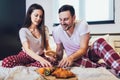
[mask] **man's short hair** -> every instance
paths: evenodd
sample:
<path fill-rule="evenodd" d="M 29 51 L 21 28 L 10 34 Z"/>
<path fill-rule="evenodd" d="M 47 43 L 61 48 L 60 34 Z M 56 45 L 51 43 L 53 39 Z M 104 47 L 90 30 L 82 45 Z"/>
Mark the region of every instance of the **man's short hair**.
<path fill-rule="evenodd" d="M 73 6 L 69 5 L 65 5 L 61 6 L 61 7 L 58 12 L 58 13 L 66 11 L 70 11 L 72 17 L 73 16 L 75 15 L 75 11 Z"/>

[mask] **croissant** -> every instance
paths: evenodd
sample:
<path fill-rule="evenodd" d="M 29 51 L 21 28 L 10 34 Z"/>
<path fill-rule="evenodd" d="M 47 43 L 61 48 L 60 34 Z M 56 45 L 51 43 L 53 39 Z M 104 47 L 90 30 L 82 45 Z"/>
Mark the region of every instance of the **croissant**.
<path fill-rule="evenodd" d="M 57 68 L 52 74 L 54 76 L 58 78 L 62 78 L 67 79 L 65 78 L 75 77 L 75 74 L 73 73 L 69 70 L 61 68 Z"/>
<path fill-rule="evenodd" d="M 45 68 L 40 68 L 36 69 L 36 72 L 42 75 L 42 74 L 48 76 L 52 73 L 55 68 L 53 67 L 54 68 L 48 67 L 43 67 Z"/>

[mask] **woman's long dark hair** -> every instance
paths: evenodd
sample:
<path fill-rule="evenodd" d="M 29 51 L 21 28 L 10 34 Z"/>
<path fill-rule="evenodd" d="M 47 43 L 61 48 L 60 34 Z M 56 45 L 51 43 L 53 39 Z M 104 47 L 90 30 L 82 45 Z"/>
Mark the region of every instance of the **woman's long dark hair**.
<path fill-rule="evenodd" d="M 28 9 L 25 19 L 23 26 L 24 27 L 29 28 L 32 22 L 31 19 L 31 15 L 33 11 L 33 10 L 38 9 L 42 10 L 43 14 L 42 17 L 42 21 L 39 23 L 38 28 L 40 31 L 40 33 L 42 37 L 42 43 L 41 44 L 43 49 L 46 48 L 46 39 L 45 28 L 46 26 L 44 24 L 44 18 L 45 20 L 44 14 L 45 14 L 44 10 L 42 6 L 38 4 L 32 4 Z"/>

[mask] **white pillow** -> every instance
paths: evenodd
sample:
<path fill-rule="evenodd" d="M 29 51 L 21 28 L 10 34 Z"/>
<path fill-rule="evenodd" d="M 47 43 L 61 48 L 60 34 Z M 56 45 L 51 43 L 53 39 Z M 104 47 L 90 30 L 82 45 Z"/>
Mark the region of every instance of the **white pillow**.
<path fill-rule="evenodd" d="M 105 39 L 109 44 L 109 35 L 107 34 L 108 35 L 98 36 L 92 36 L 89 41 L 89 46 L 91 46 L 97 39 L 101 38 Z"/>

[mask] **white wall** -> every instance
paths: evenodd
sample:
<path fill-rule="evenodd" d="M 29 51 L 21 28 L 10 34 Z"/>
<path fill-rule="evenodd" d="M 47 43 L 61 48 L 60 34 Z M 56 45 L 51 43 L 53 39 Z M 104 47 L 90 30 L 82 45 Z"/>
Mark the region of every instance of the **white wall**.
<path fill-rule="evenodd" d="M 91 32 L 92 33 L 120 33 L 120 0 L 115 0 L 115 24 L 105 24 L 93 25 L 89 25 Z M 54 17 L 52 17 L 53 11 L 52 12 L 53 8 L 52 10 L 53 2 L 55 0 L 26 0 L 26 8 L 27 8 L 33 3 L 38 3 L 42 5 L 45 10 L 45 23 L 48 27 L 50 31 L 50 34 L 53 28 L 52 24 L 53 26 L 53 21 Z"/>

